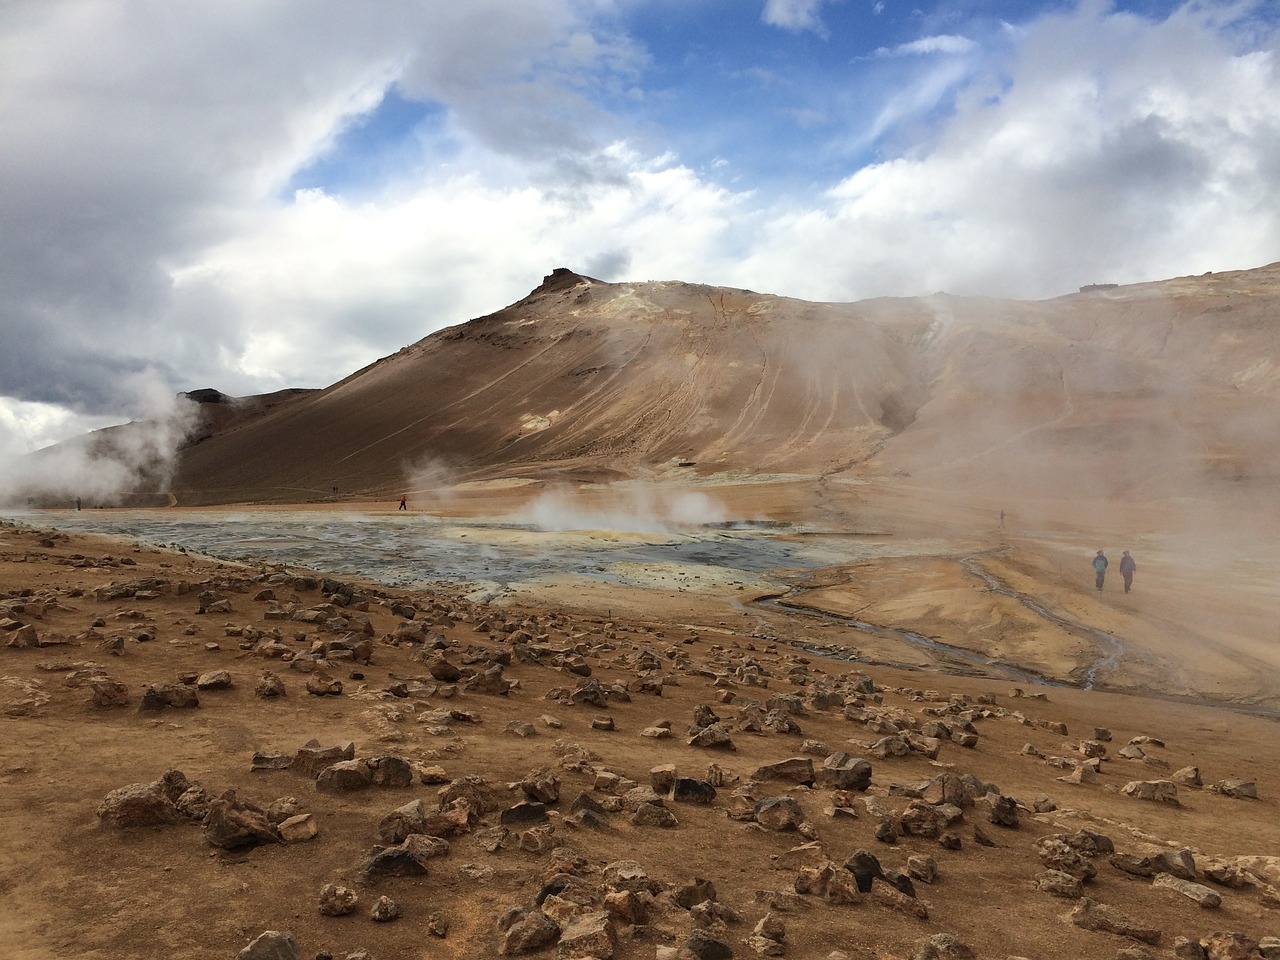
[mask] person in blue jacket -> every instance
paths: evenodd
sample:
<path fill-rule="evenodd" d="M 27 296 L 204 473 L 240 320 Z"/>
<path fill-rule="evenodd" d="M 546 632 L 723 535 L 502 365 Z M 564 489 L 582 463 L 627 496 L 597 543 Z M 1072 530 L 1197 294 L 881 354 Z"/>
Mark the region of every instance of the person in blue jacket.
<path fill-rule="evenodd" d="M 1096 588 L 1100 592 L 1103 588 L 1105 574 L 1109 564 L 1103 550 L 1099 549 L 1092 563 L 1095 572 Z"/>

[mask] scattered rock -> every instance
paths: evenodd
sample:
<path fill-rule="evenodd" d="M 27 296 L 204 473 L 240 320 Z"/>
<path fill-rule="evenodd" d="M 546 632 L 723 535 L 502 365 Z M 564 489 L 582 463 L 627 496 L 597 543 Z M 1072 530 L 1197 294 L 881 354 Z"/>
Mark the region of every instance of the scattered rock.
<path fill-rule="evenodd" d="M 1124 786 L 1121 791 L 1125 795 L 1141 800 L 1179 805 L 1177 785 L 1169 780 L 1156 780 L 1154 781 L 1131 781 Z"/>
<path fill-rule="evenodd" d="M 1206 909 L 1218 909 L 1221 905 L 1221 896 L 1209 888 L 1197 883 L 1181 879 L 1165 872 L 1156 876 L 1153 882 L 1153 887 L 1173 890 L 1194 901 Z"/>
<path fill-rule="evenodd" d="M 411 834 L 400 844 L 378 849 L 365 863 L 362 869 L 365 877 L 371 880 L 385 877 L 422 876 L 428 873 L 427 862 L 432 859 L 443 856 L 449 851 L 449 843 L 443 839 L 423 834 Z"/>
<path fill-rule="evenodd" d="M 754 807 L 754 820 L 768 830 L 785 831 L 797 829 L 807 821 L 803 810 L 794 798 L 787 796 L 767 797 L 759 801 Z"/>
<path fill-rule="evenodd" d="M 303 842 L 313 839 L 319 834 L 318 827 L 310 813 L 301 813 L 290 817 L 278 823 L 278 830 L 282 840 L 289 844 Z"/>
<path fill-rule="evenodd" d="M 112 707 L 127 706 L 130 701 L 130 696 L 128 686 L 122 682 L 102 676 L 92 678 L 89 682 L 92 692 L 92 702 L 98 707 Z"/>
<path fill-rule="evenodd" d="M 564 958 L 594 958 L 598 960 L 610 960 L 617 945 L 617 933 L 612 915 L 606 910 L 579 915 L 567 921 L 560 931 L 558 955 Z"/>
<path fill-rule="evenodd" d="M 270 930 L 259 935 L 237 954 L 236 960 L 300 960 L 299 945 L 292 933 Z"/>
<path fill-rule="evenodd" d="M 198 690 L 220 690 L 232 688 L 233 683 L 232 676 L 228 671 L 219 669 L 201 674 L 197 677 L 195 685 Z"/>
<path fill-rule="evenodd" d="M 560 934 L 560 926 L 541 911 L 517 907 L 512 917 L 513 911 L 508 911 L 499 921 L 499 932 L 503 935 L 499 952 L 503 955 L 519 955 L 534 952 L 556 941 Z"/>
<path fill-rule="evenodd" d="M 358 895 L 349 888 L 330 883 L 325 885 L 320 892 L 318 904 L 319 912 L 323 915 L 335 917 L 347 915 L 355 911 L 358 905 Z"/>
<path fill-rule="evenodd" d="M 976 955 L 970 947 L 951 934 L 943 933 L 938 933 L 918 941 L 911 960 L 975 960 Z"/>
<path fill-rule="evenodd" d="M 1247 781 L 1237 778 L 1228 778 L 1211 784 L 1208 788 L 1211 792 L 1238 799 L 1258 799 L 1256 783 L 1252 781 Z"/>
<path fill-rule="evenodd" d="M 370 918 L 376 922 L 384 923 L 394 921 L 402 916 L 402 910 L 399 904 L 384 895 L 379 897 L 374 903 L 370 912 Z"/>
<path fill-rule="evenodd" d="M 209 803 L 204 822 L 204 834 L 206 841 L 212 846 L 228 850 L 268 843 L 282 843 L 283 839 L 278 827 L 268 819 L 265 810 L 253 803 L 239 799 L 234 790 L 229 790 Z"/>
<path fill-rule="evenodd" d="M 165 825 L 183 821 L 183 816 L 166 793 L 162 781 L 146 784 L 132 784 L 110 791 L 97 807 L 97 815 L 101 821 L 110 826 L 124 828 Z"/>
<path fill-rule="evenodd" d="M 1098 903 L 1087 897 L 1082 899 L 1066 918 L 1073 924 L 1086 930 L 1106 932 L 1122 936 L 1152 945 L 1159 943 L 1162 935 L 1158 929 L 1143 926 L 1122 912 Z"/>
<path fill-rule="evenodd" d="M 373 779 L 372 771 L 366 760 L 340 760 L 322 770 L 316 780 L 316 789 L 323 792 L 334 793 L 350 792 L 364 789 L 372 785 Z"/>

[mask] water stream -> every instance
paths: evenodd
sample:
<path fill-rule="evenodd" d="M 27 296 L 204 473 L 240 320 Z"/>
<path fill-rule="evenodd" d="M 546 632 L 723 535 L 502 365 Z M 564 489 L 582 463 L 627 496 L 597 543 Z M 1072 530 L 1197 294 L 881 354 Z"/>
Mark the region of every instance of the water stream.
<path fill-rule="evenodd" d="M 1113 634 L 1086 625 L 1051 612 L 1032 597 L 1014 590 L 987 572 L 971 558 L 960 561 L 965 570 L 983 581 L 991 591 L 1014 599 L 1044 619 L 1060 626 L 1073 633 L 1084 636 L 1098 643 L 1105 655 L 1089 664 L 1085 671 L 1081 685 L 1083 689 L 1093 689 L 1101 672 L 1115 669 L 1124 650 L 1124 641 Z"/>

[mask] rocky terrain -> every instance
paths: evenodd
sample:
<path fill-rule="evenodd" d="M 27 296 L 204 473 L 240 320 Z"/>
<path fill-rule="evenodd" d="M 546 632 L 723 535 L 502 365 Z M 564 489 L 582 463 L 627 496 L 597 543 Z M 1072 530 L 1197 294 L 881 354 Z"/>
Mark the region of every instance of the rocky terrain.
<path fill-rule="evenodd" d="M 272 566 L 233 565 L 158 547 L 7 524 L 0 528 L 0 695 L 4 719 L 0 941 L 8 958 L 566 957 L 1026 958 L 1280 957 L 1280 828 L 1274 720 L 1216 707 L 818 656 L 807 621 L 782 610 L 729 619 L 722 604 L 672 592 L 613 616 L 587 599 L 489 605 Z"/>
<path fill-rule="evenodd" d="M 1279 598 L 1277 265 L 1251 270 L 1083 291 L 1039 304 L 936 296 L 833 305 L 675 282 L 607 284 L 560 269 L 518 304 L 428 337 L 322 390 L 239 400 L 197 390 L 198 423 L 130 424 L 96 437 L 81 451 L 43 453 L 45 488 L 0 528 L 0 837 L 0 942 L 6 958 L 234 958 L 258 960 L 530 956 L 673 960 L 737 957 L 1255 960 L 1280 956 L 1280 819 L 1276 816 L 1280 658 L 1274 614 Z M 74 504 L 74 462 L 100 481 L 82 512 Z M 152 486 L 124 489 L 102 478 L 140 466 Z M 1138 558 L 1133 593 L 1118 587 L 1120 550 Z M 1091 561 L 1100 548 L 1113 559 L 1105 589 L 1095 589 Z M 131 498 L 151 511 L 94 509 Z"/>

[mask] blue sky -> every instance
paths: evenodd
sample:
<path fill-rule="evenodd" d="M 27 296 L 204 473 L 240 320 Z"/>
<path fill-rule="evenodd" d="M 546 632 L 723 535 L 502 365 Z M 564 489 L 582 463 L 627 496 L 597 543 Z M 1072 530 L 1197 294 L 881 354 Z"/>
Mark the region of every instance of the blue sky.
<path fill-rule="evenodd" d="M 212 386 L 237 395 L 328 383 L 439 328 L 496 310 L 522 296 L 559 265 L 615 282 L 680 278 L 824 301 L 946 292 L 1029 298 L 1052 297 L 1091 282 L 1131 282 L 1280 261 L 1280 3 L 926 0 L 369 0 L 193 0 L 176 5 L 124 0 L 15 0 L 0 6 L 0 401 L 0 453 L 23 451 L 93 426 L 144 415 L 177 390 Z"/>

